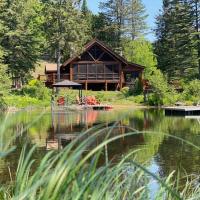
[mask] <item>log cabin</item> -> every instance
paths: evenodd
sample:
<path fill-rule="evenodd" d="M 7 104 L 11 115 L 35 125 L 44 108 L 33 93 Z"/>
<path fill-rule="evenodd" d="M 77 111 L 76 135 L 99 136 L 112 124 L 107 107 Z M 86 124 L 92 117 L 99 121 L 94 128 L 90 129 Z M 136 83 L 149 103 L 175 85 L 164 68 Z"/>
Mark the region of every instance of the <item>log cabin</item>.
<path fill-rule="evenodd" d="M 85 45 L 84 51 L 79 55 L 70 58 L 63 63 L 60 68 L 60 80 L 68 80 L 79 83 L 83 84 L 83 89 L 88 90 L 98 90 L 96 91 L 105 90 L 119 90 L 123 88 L 121 87 L 129 86 L 134 79 L 139 78 L 140 81 L 142 81 L 142 76 L 144 68 L 143 66 L 134 63 L 130 63 L 102 42 L 94 38 L 92 41 Z M 57 64 L 47 64 L 45 68 L 46 86 L 51 87 L 57 80 Z"/>

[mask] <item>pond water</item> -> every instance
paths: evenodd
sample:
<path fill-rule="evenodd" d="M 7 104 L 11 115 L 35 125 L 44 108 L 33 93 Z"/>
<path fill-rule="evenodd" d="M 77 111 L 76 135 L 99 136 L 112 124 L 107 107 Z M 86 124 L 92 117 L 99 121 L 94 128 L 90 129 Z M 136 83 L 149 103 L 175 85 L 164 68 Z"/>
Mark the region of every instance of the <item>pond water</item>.
<path fill-rule="evenodd" d="M 13 145 L 16 145 L 16 150 L 5 158 L 0 160 L 0 181 L 1 183 L 9 181 L 16 168 L 19 157 L 23 144 L 28 143 L 28 148 L 35 144 L 37 145 L 37 150 L 34 155 L 38 162 L 48 150 L 46 149 L 57 148 L 61 148 L 68 143 L 62 139 L 57 140 L 56 138 L 67 136 L 71 137 L 97 125 L 104 124 L 105 127 L 114 124 L 121 125 L 113 130 L 113 135 L 122 134 L 131 130 L 128 127 L 141 131 L 145 131 L 148 133 L 143 133 L 125 138 L 123 137 L 108 146 L 108 158 L 111 159 L 116 160 L 123 154 L 135 149 L 141 149 L 136 156 L 137 161 L 142 163 L 146 162 L 147 167 L 153 172 L 163 177 L 168 175 L 174 170 L 179 170 L 182 175 L 189 174 L 199 174 L 200 170 L 200 155 L 197 149 L 171 137 L 165 133 L 182 138 L 193 143 L 198 146 L 200 146 L 200 119 L 190 119 L 183 117 L 169 117 L 165 115 L 163 110 L 153 109 L 123 109 L 125 110 L 101 111 L 87 111 L 75 113 L 56 113 L 53 115 L 49 112 L 30 111 L 14 113 L 8 115 L 2 114 L 0 116 L 1 124 L 6 131 L 3 137 L 1 137 L 1 142 L 6 143 L 12 136 L 19 136 L 13 141 Z M 156 185 L 152 185 L 151 187 L 156 187 Z"/>

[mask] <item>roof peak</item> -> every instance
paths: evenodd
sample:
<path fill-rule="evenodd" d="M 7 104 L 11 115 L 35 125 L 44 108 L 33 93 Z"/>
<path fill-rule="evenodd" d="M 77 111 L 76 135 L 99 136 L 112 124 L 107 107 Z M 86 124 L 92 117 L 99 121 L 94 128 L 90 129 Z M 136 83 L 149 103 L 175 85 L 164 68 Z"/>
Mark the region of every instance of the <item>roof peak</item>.
<path fill-rule="evenodd" d="M 120 61 L 126 65 L 133 64 L 131 65 L 136 65 L 138 67 L 144 68 L 144 67 L 138 64 L 128 62 L 126 59 L 117 53 L 110 47 L 107 45 L 102 41 L 97 38 L 94 38 L 84 46 L 84 51 L 80 54 L 68 59 L 66 62 L 64 62 L 62 66 L 66 66 L 67 65 L 71 62 L 72 62 L 79 57 L 82 53 L 86 51 L 92 46 L 96 43 L 102 47 L 106 51 L 113 55 L 116 59 Z"/>

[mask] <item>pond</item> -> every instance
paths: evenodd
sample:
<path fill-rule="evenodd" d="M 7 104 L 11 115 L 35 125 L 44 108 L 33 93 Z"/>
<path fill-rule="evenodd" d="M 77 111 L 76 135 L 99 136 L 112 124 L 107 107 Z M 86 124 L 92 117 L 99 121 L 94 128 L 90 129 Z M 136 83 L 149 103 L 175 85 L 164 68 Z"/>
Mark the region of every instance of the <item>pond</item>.
<path fill-rule="evenodd" d="M 199 174 L 200 164 L 200 155 L 198 150 L 187 144 L 168 135 L 178 137 L 191 142 L 200 147 L 200 120 L 182 117 L 169 117 L 165 115 L 163 110 L 153 109 L 123 109 L 125 110 L 101 111 L 85 111 L 74 113 L 56 113 L 52 116 L 51 112 L 28 111 L 13 113 L 8 115 L 2 114 L 0 116 L 1 124 L 4 124 L 6 134 L 1 139 L 4 143 L 12 137 L 17 136 L 12 144 L 16 146 L 16 150 L 5 158 L 0 160 L 0 182 L 4 183 L 10 180 L 16 169 L 17 164 L 22 147 L 26 143 L 29 148 L 36 144 L 37 150 L 34 155 L 38 162 L 49 149 L 63 148 L 68 143 L 61 138 L 68 136 L 72 138 L 90 128 L 98 125 L 107 126 L 117 126 L 113 130 L 114 135 L 130 132 L 130 128 L 145 132 L 125 138 L 124 137 L 108 145 L 108 158 L 117 161 L 121 155 L 125 154 L 135 149 L 140 149 L 136 156 L 136 160 L 141 163 L 145 163 L 149 170 L 163 177 L 167 176 L 174 170 L 179 171 L 181 175 Z M 156 184 L 151 186 L 154 191 Z"/>

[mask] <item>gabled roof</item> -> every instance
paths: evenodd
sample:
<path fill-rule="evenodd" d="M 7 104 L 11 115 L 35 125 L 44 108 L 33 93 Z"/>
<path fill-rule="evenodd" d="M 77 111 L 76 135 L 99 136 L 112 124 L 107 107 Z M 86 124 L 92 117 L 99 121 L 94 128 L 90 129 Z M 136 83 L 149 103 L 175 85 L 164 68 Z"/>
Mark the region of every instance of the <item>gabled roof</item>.
<path fill-rule="evenodd" d="M 90 49 L 93 45 L 97 44 L 107 51 L 108 52 L 118 60 L 123 63 L 123 64 L 132 66 L 140 68 L 142 71 L 144 68 L 145 67 L 134 63 L 132 63 L 128 62 L 128 61 L 118 54 L 116 53 L 109 47 L 101 41 L 97 39 L 93 39 L 93 40 L 86 44 L 84 48 L 84 52 Z M 62 66 L 66 66 L 77 59 L 80 56 L 78 55 L 77 55 L 73 57 L 68 59 L 66 62 L 64 62 Z"/>

